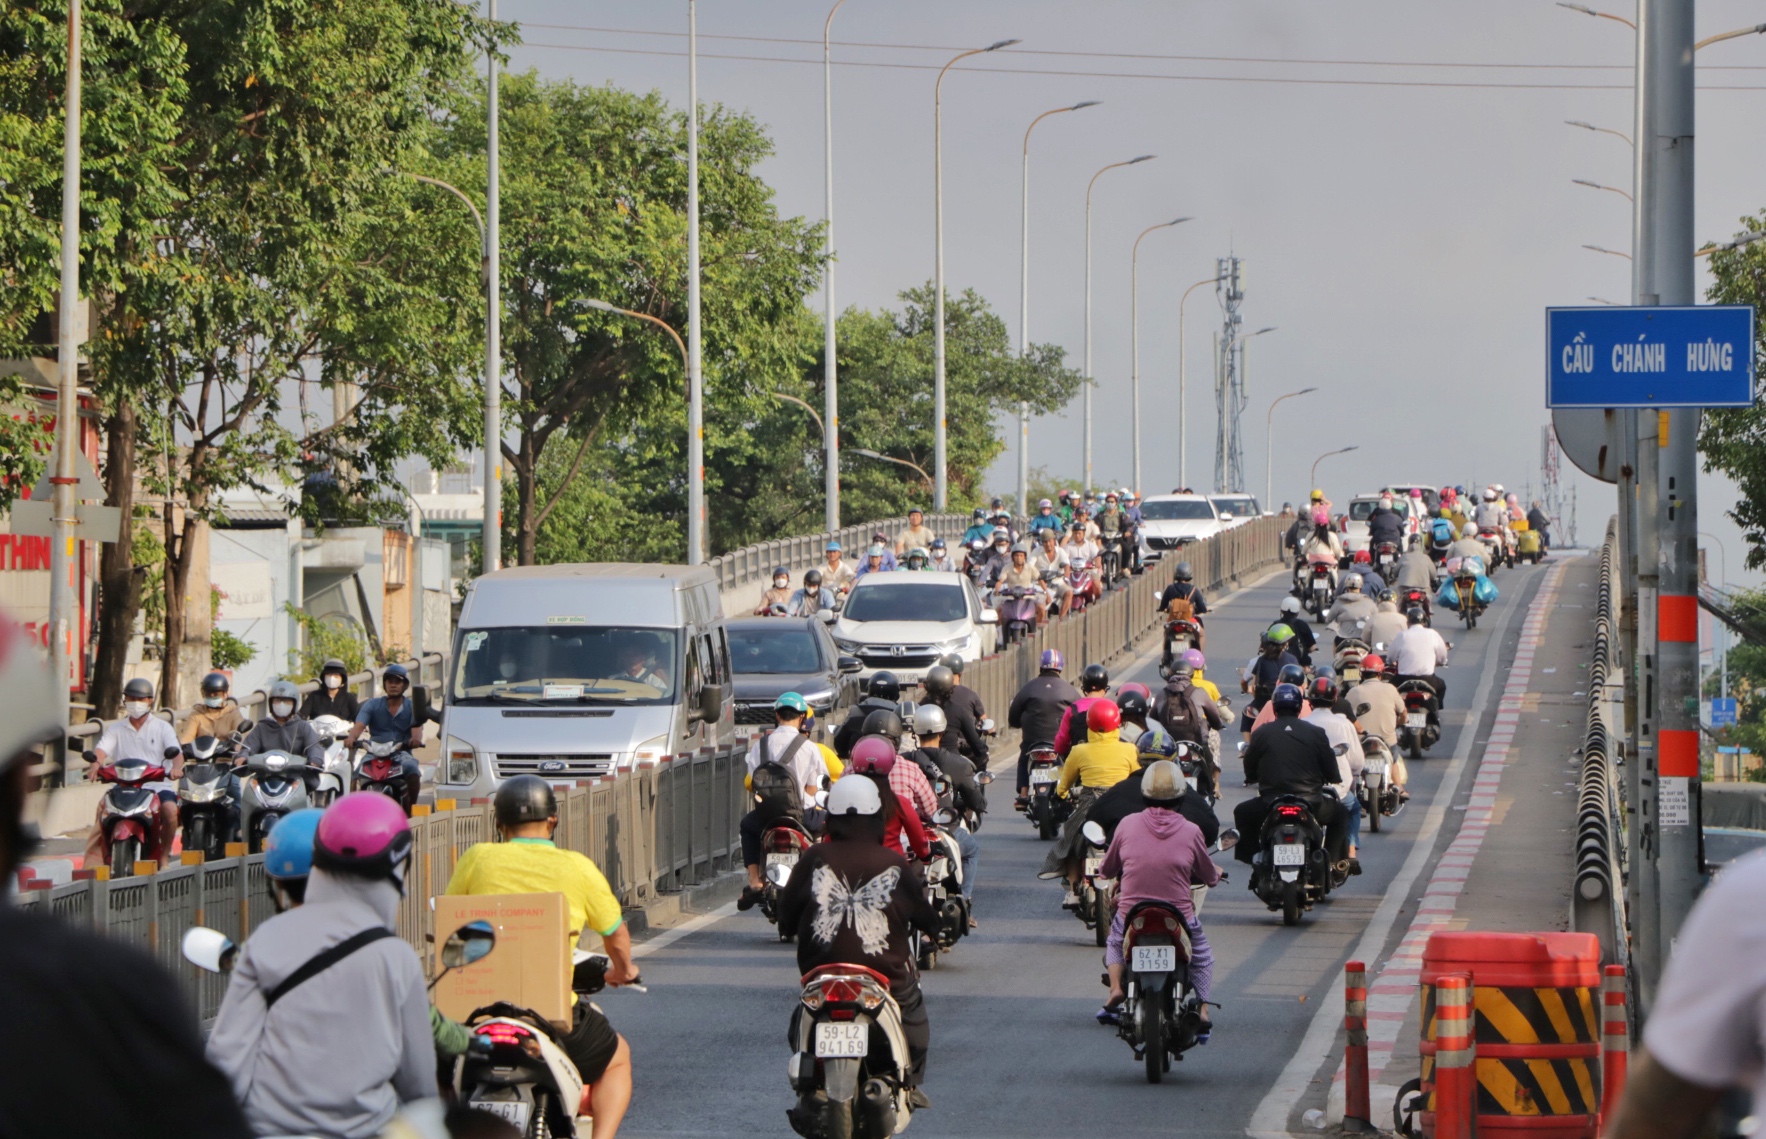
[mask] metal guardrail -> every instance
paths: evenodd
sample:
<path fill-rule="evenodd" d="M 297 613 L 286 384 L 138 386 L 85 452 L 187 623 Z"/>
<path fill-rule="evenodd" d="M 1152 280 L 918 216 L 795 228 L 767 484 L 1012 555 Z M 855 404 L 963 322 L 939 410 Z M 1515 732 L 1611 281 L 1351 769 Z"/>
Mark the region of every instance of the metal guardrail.
<path fill-rule="evenodd" d="M 831 539 L 841 542 L 847 561 L 856 566 L 862 564 L 863 550 L 874 534 L 880 531 L 890 535 L 892 540 L 908 527 L 907 518 L 901 517 L 851 525 L 836 531 L 797 536 L 759 543 L 712 558 L 707 564 L 718 576 L 720 592 L 726 593 L 767 579 L 775 567 L 785 566 L 795 574 L 823 563 L 825 547 Z M 951 545 L 954 558 L 957 543 L 970 524 L 971 516 L 956 514 L 929 514 L 924 516 L 925 525 Z"/>
<path fill-rule="evenodd" d="M 747 741 L 721 749 L 667 759 L 655 766 L 568 787 L 559 794 L 558 845 L 587 854 L 600 868 L 625 907 L 640 907 L 736 867 L 740 859 L 738 825 L 741 815 Z M 19 905 L 44 909 L 144 948 L 177 976 L 202 1021 L 214 1019 L 228 980 L 201 971 L 181 959 L 183 933 L 197 924 L 214 928 L 241 944 L 274 910 L 260 854 L 189 865 L 175 865 L 157 873 L 110 881 L 85 871 L 72 883 L 26 882 L 18 897 Z M 414 849 L 396 931 L 418 950 L 428 970 L 429 899 L 443 893 L 460 856 L 474 843 L 495 840 L 495 825 L 488 799 L 413 816 Z"/>
<path fill-rule="evenodd" d="M 1601 565 L 1596 597 L 1596 621 L 1589 667 L 1587 724 L 1579 781 L 1575 877 L 1571 897 L 1571 926 L 1575 930 L 1597 934 L 1607 963 L 1627 964 L 1628 928 L 1624 906 L 1626 865 L 1625 817 L 1617 762 L 1613 759 L 1611 709 L 1618 702 L 1609 686 L 1623 687 L 1623 674 L 1615 671 L 1614 643 L 1617 631 L 1615 541 L 1611 524 L 1600 553 Z"/>

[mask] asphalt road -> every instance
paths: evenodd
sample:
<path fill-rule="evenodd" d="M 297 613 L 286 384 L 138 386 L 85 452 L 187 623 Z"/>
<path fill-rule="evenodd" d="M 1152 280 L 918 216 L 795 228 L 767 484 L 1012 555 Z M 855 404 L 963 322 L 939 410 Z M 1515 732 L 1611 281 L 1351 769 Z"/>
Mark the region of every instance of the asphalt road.
<path fill-rule="evenodd" d="M 1443 740 L 1412 771 L 1413 804 L 1381 834 L 1362 833 L 1363 872 L 1290 930 L 1248 893 L 1245 867 L 1222 855 L 1232 881 L 1211 892 L 1202 917 L 1217 959 L 1212 998 L 1220 1003 L 1212 1042 L 1187 1054 L 1159 1086 L 1149 1085 L 1126 1043 L 1092 1019 L 1103 997 L 1101 956 L 1088 929 L 1060 908 L 1061 887 L 1034 877 L 1046 846 L 1010 807 L 1009 777 L 996 784 L 995 809 L 982 830 L 976 904 L 980 926 L 923 979 L 933 1036 L 926 1090 L 934 1106 L 914 1117 L 909 1134 L 984 1139 L 991 1136 L 1240 1135 L 1288 1061 L 1416 841 L 1421 819 L 1440 793 L 1447 763 L 1488 731 L 1497 684 L 1485 686 L 1485 707 L 1467 708 L 1487 673 L 1512 654 L 1520 608 L 1529 603 L 1545 570 L 1525 566 L 1498 575 L 1503 598 L 1476 631 L 1440 626 L 1453 646 Z M 731 911 L 648 951 L 642 962 L 650 993 L 609 993 L 602 1005 L 634 1049 L 637 1090 L 622 1134 L 641 1136 L 788 1135 L 785 1030 L 798 990 L 793 947 L 782 945 L 760 913 Z M 1236 672 L 1277 610 L 1287 576 L 1279 574 L 1239 594 L 1209 617 L 1210 676 L 1237 699 Z M 1242 796 L 1233 752 L 1236 730 L 1228 727 L 1223 820 Z M 1157 685 L 1155 650 L 1114 678 Z M 1452 811 L 1434 846 L 1452 838 Z"/>

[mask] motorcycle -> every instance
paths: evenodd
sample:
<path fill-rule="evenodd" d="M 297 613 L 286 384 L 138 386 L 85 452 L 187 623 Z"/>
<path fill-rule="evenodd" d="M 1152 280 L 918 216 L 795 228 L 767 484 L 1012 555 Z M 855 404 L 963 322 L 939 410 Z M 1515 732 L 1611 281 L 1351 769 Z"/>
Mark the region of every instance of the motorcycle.
<path fill-rule="evenodd" d="M 1120 537 L 1102 536 L 1100 540 L 1101 551 L 1100 555 L 1101 575 L 1102 583 L 1105 589 L 1112 588 L 1121 577 L 1122 555 L 1122 541 Z"/>
<path fill-rule="evenodd" d="M 1335 642 L 1333 664 L 1344 686 L 1352 686 L 1362 680 L 1361 661 L 1371 650 L 1370 645 L 1362 637 L 1341 637 Z"/>
<path fill-rule="evenodd" d="M 1215 801 L 1215 763 L 1213 749 L 1207 744 L 1186 740 L 1179 740 L 1176 744 L 1176 761 L 1190 789 L 1198 793 L 1212 806 Z"/>
<path fill-rule="evenodd" d="M 1394 817 L 1402 810 L 1404 803 L 1397 788 L 1390 780 L 1393 758 L 1385 743 L 1376 737 L 1364 736 L 1361 741 L 1365 758 L 1365 765 L 1357 791 L 1357 797 L 1367 817 L 1370 831 L 1377 833 L 1382 829 L 1382 818 Z"/>
<path fill-rule="evenodd" d="M 814 969 L 803 977 L 798 1009 L 789 1033 L 793 1051 L 788 1063 L 788 1080 L 799 1101 L 786 1113 L 793 1130 L 806 1139 L 885 1139 L 906 1129 L 912 1113 L 906 1081 L 911 1061 L 900 1012 L 884 975 L 861 965 L 831 964 Z"/>
<path fill-rule="evenodd" d="M 1376 571 L 1384 580 L 1389 580 L 1398 568 L 1400 553 L 1398 544 L 1390 542 L 1381 542 L 1376 544 L 1373 553 L 1373 563 Z"/>
<path fill-rule="evenodd" d="M 1094 932 L 1096 944 L 1100 948 L 1106 945 L 1117 898 L 1117 882 L 1101 875 L 1101 866 L 1108 844 L 1102 825 L 1089 821 L 1081 828 L 1084 864 L 1076 892 L 1080 900 L 1074 914 Z"/>
<path fill-rule="evenodd" d="M 1428 627 L 1431 623 L 1432 601 L 1429 591 L 1416 588 L 1407 588 L 1402 591 L 1400 603 L 1398 607 L 1400 612 L 1405 612 L 1412 607 L 1421 607 L 1424 615 L 1423 624 Z"/>
<path fill-rule="evenodd" d="M 302 760 L 283 751 L 272 751 L 249 757 L 241 768 L 241 834 L 250 853 L 261 853 L 268 834 L 283 816 L 309 806 L 305 776 L 311 769 Z"/>
<path fill-rule="evenodd" d="M 1316 621 L 1322 622 L 1334 601 L 1333 564 L 1329 559 L 1314 560 L 1309 563 L 1308 582 L 1305 603 Z"/>
<path fill-rule="evenodd" d="M 351 768 L 345 741 L 351 724 L 337 716 L 323 715 L 311 722 L 325 751 L 319 765 L 313 767 L 308 789 L 310 802 L 317 807 L 326 807 L 351 788 Z"/>
<path fill-rule="evenodd" d="M 221 741 L 206 735 L 197 737 L 183 748 L 185 763 L 177 789 L 182 848 L 185 852 L 200 852 L 206 861 L 216 861 L 226 856 L 225 846 L 233 837 L 233 821 L 238 808 L 229 785 L 233 773 L 234 741 Z"/>
<path fill-rule="evenodd" d="M 118 759 L 97 768 L 95 774 L 97 780 L 114 785 L 101 797 L 99 813 L 103 857 L 113 879 L 133 876 L 137 861 L 159 861 L 163 855 L 162 844 L 167 839 L 160 834 L 158 793 L 144 785 L 167 778 L 166 766 L 144 759 Z M 164 757 L 168 762 L 180 754 L 180 748 L 167 748 Z M 95 755 L 89 751 L 84 754 L 89 764 L 95 762 Z"/>
<path fill-rule="evenodd" d="M 1169 619 L 1165 622 L 1164 644 L 1159 672 L 1162 678 L 1169 679 L 1173 661 L 1181 658 L 1182 654 L 1193 648 L 1200 648 L 1202 632 L 1199 622 L 1193 620 Z"/>
<path fill-rule="evenodd" d="M 1202 1027 L 1201 1006 L 1189 984 L 1190 934 L 1177 908 L 1162 902 L 1140 901 L 1124 917 L 1124 1001 L 1118 1010 L 1117 1031 L 1144 1063 L 1148 1083 L 1159 1083 L 1175 1058 L 1181 1060 L 1183 1053 L 1196 1046 Z"/>
<path fill-rule="evenodd" d="M 1053 744 L 1044 742 L 1032 745 L 1029 754 L 1030 797 L 1024 812 L 1043 840 L 1052 840 L 1060 827 L 1071 814 L 1071 800 L 1056 797 L 1054 792 L 1063 764 Z"/>
<path fill-rule="evenodd" d="M 1084 612 L 1093 599 L 1095 584 L 1091 570 L 1082 558 L 1074 558 L 1070 560 L 1067 578 L 1067 583 L 1071 591 L 1069 605 L 1069 615 Z"/>
<path fill-rule="evenodd" d="M 764 863 L 764 884 L 759 906 L 768 921 L 777 927 L 779 896 L 800 858 L 810 847 L 812 840 L 800 821 L 788 816 L 777 819 L 763 833 L 761 841 Z M 794 931 L 779 928 L 779 941 L 789 943 L 794 939 Z"/>
<path fill-rule="evenodd" d="M 954 814 L 947 809 L 939 809 L 929 831 L 931 858 L 922 870 L 929 903 L 936 918 L 937 931 L 934 938 L 919 938 L 918 963 L 922 970 L 935 969 L 939 953 L 952 949 L 968 931 L 969 907 L 963 892 L 961 849 L 947 828 L 957 824 Z"/>
<path fill-rule="evenodd" d="M 1486 527 L 1479 530 L 1478 537 L 1490 550 L 1487 573 L 1493 576 L 1496 568 L 1503 565 L 1514 566 L 1514 560 L 1508 554 L 1507 533 L 1506 528 Z"/>
<path fill-rule="evenodd" d="M 1302 914 L 1341 883 L 1340 871 L 1330 865 L 1325 845 L 1325 832 L 1303 799 L 1282 795 L 1273 801 L 1259 837 L 1260 851 L 1254 856 L 1253 871 L 1249 884 L 1253 893 L 1273 911 L 1280 911 L 1285 926 L 1298 925 Z M 1338 746 L 1339 754 L 1347 748 Z"/>
<path fill-rule="evenodd" d="M 1439 714 L 1439 699 L 1435 690 L 1427 681 L 1413 678 L 1399 681 L 1398 691 L 1406 706 L 1406 716 L 1399 728 L 1400 745 L 1412 759 L 1420 759 L 1423 751 L 1433 746 L 1440 737 Z"/>
<path fill-rule="evenodd" d="M 1472 571 L 1462 562 L 1460 568 L 1455 572 L 1453 581 L 1455 593 L 1457 597 L 1459 614 L 1468 631 L 1476 627 L 1477 621 L 1484 608 L 1483 603 L 1477 597 L 1478 575 Z"/>
<path fill-rule="evenodd" d="M 1030 586 L 1000 586 L 994 592 L 995 607 L 999 614 L 999 624 L 1004 645 L 1010 645 L 1034 636 L 1037 626 L 1038 614 L 1036 600 L 1039 590 Z"/>
<path fill-rule="evenodd" d="M 403 760 L 406 754 L 403 740 L 369 741 L 362 755 L 357 758 L 353 766 L 352 791 L 366 790 L 384 794 L 402 804 L 408 816 L 414 803 L 407 802 L 407 784 L 403 769 Z"/>
<path fill-rule="evenodd" d="M 1537 566 L 1544 555 L 1543 540 L 1539 531 L 1528 529 L 1517 532 L 1516 538 L 1517 548 L 1515 561 L 1525 559 Z"/>

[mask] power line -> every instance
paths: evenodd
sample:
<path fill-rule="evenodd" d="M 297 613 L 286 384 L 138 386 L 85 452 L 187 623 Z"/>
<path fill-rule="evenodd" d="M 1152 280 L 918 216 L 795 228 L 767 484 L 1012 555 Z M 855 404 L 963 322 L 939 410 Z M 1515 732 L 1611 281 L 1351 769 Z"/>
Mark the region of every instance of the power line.
<path fill-rule="evenodd" d="M 1633 84 L 1478 82 L 1200 75 L 1000 67 L 958 68 L 984 73 L 1054 77 L 1076 77 L 1114 79 L 1142 79 L 1210 83 L 1241 83 L 1275 85 L 1494 90 L 1556 90 L 1633 91 Z M 592 53 L 684 58 L 685 52 L 536 42 L 526 42 L 522 47 Z M 819 59 L 700 52 L 698 58 L 732 61 L 778 63 L 821 66 Z M 834 66 L 853 68 L 937 71 L 941 65 L 834 60 Z M 1700 90 L 1731 91 L 1766 91 L 1766 85 L 1699 85 Z"/>

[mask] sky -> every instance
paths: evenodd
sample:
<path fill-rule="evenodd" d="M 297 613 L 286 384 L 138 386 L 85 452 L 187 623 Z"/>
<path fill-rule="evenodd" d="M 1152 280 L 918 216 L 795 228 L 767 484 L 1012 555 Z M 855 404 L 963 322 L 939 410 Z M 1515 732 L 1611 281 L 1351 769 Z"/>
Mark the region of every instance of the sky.
<path fill-rule="evenodd" d="M 1564 125 L 1577 119 L 1630 134 L 1633 33 L 1621 23 L 1570 12 L 1546 0 L 1481 0 L 1480 4 L 1265 0 L 847 0 L 833 22 L 836 287 L 839 306 L 892 307 L 900 290 L 930 280 L 933 269 L 933 87 L 938 68 L 959 51 L 1017 37 L 1022 44 L 953 67 L 943 86 L 946 287 L 981 291 L 1019 335 L 1021 150 L 1025 129 L 1038 113 L 1092 98 L 1101 105 L 1044 120 L 1031 139 L 1029 336 L 1084 357 L 1085 185 L 1102 165 L 1149 153 L 1157 159 L 1104 174 L 1093 195 L 1094 482 L 1118 486 L 1131 478 L 1130 245 L 1144 228 L 1182 215 L 1194 219 L 1143 240 L 1139 277 L 1142 485 L 1155 493 L 1178 485 L 1178 296 L 1231 252 L 1244 259 L 1244 328 L 1276 327 L 1250 346 L 1244 440 L 1249 491 L 1264 491 L 1266 409 L 1278 394 L 1317 387 L 1274 412 L 1273 503 L 1303 497 L 1312 461 L 1334 448 L 1357 447 L 1320 465 L 1318 480 L 1336 502 L 1391 481 L 1539 488 L 1544 409 L 1544 309 L 1629 296 L 1629 262 L 1581 246 L 1629 250 L 1630 206 L 1622 196 L 1572 184 L 1578 177 L 1629 191 L 1631 151 L 1625 140 Z M 767 127 L 777 151 L 761 168 L 785 214 L 821 219 L 825 198 L 820 34 L 831 0 L 700 0 L 699 99 L 749 112 Z M 499 17 L 523 25 L 510 67 L 686 99 L 686 0 L 501 0 Z M 1745 37 L 1701 51 L 1695 230 L 1701 242 L 1739 233 L 1738 217 L 1761 208 L 1759 111 L 1766 109 L 1766 37 Z M 1213 463 L 1212 342 L 1221 310 L 1206 285 L 1187 304 L 1189 483 L 1207 490 Z M 1079 400 L 1065 412 L 1032 420 L 1030 463 L 1076 485 L 1082 472 Z M 1711 558 L 1711 576 L 1745 582 L 1741 533 L 1721 515 L 1735 488 L 1709 476 L 1701 479 L 1700 522 L 1726 549 Z M 1599 540 L 1614 493 L 1564 463 L 1562 481 L 1575 489 L 1580 538 Z M 1702 0 L 1699 36 L 1757 23 L 1758 3 Z M 1011 447 L 989 474 L 988 489 L 1016 493 L 1015 429 Z"/>

